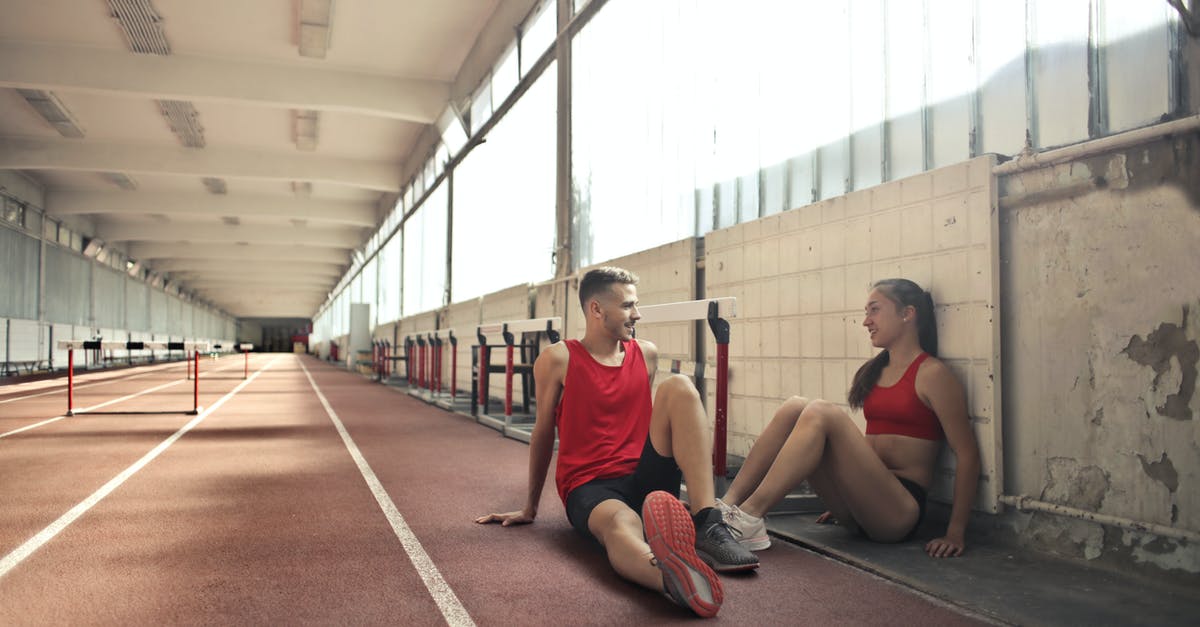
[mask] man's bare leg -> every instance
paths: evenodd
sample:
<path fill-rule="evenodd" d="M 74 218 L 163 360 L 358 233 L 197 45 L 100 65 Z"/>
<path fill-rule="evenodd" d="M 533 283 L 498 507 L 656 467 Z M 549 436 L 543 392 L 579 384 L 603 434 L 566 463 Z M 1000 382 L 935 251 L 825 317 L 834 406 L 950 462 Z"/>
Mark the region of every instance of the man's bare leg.
<path fill-rule="evenodd" d="M 694 514 L 706 507 L 714 507 L 715 501 L 712 461 L 712 433 L 708 426 L 707 416 L 697 391 L 688 378 L 682 375 L 673 375 L 660 383 L 655 394 L 650 429 L 651 442 L 657 452 L 664 457 L 673 457 L 681 471 L 687 485 L 690 510 Z"/>
<path fill-rule="evenodd" d="M 702 559 L 718 572 L 732 572 L 756 569 L 759 565 L 758 559 L 735 539 L 724 522 L 720 511 L 716 509 L 712 461 L 712 434 L 698 393 L 689 379 L 680 375 L 673 375 L 662 382 L 656 391 L 650 427 L 651 444 L 661 456 L 673 457 L 687 484 L 690 509 L 696 529 L 696 550 Z"/>

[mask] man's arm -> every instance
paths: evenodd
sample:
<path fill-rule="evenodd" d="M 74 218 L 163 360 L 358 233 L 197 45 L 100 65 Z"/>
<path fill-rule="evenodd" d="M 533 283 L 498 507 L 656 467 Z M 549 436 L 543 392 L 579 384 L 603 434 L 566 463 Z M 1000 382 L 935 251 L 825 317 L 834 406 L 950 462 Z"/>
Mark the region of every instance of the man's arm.
<path fill-rule="evenodd" d="M 555 432 L 554 415 L 561 396 L 568 358 L 568 352 L 564 344 L 558 342 L 544 350 L 534 364 L 534 374 L 536 393 L 536 418 L 530 441 L 527 502 L 522 510 L 504 513 L 494 513 L 475 519 L 479 523 L 499 522 L 504 526 L 531 523 L 535 519 L 553 451 Z"/>

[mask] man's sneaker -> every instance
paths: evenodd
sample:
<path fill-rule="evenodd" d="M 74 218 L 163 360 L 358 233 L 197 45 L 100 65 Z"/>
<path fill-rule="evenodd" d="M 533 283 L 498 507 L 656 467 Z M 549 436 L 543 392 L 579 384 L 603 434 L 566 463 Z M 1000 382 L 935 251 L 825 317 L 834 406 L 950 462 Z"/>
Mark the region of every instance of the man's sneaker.
<path fill-rule="evenodd" d="M 695 546 L 695 528 L 690 514 L 678 499 L 664 491 L 655 491 L 648 495 L 643 504 L 642 515 L 646 539 L 654 555 L 657 567 L 662 571 L 665 591 L 668 597 L 678 604 L 688 608 L 701 617 L 715 616 L 723 603 L 723 587 L 717 575 L 697 554 Z"/>
<path fill-rule="evenodd" d="M 735 572 L 755 569 L 759 567 L 759 561 L 757 557 L 734 538 L 719 509 L 715 507 L 708 508 L 697 514 L 695 521 L 696 531 L 696 553 L 717 572 Z"/>
<path fill-rule="evenodd" d="M 728 526 L 733 535 L 742 546 L 751 551 L 760 551 L 769 548 L 771 544 L 770 539 L 766 532 L 765 519 L 761 517 L 754 517 L 741 510 L 738 506 L 727 506 L 730 510 L 724 512 L 724 521 Z"/>

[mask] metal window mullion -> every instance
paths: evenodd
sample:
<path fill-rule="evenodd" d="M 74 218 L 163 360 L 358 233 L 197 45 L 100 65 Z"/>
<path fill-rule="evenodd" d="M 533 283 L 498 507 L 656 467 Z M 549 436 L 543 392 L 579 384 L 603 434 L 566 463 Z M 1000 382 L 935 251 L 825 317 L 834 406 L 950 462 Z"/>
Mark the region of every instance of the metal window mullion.
<path fill-rule="evenodd" d="M 1187 29 L 1181 24 L 1181 18 L 1177 11 L 1172 11 L 1171 16 L 1168 20 L 1169 42 L 1169 57 L 1168 102 L 1170 117 L 1177 118 L 1184 116 L 1191 110 L 1190 104 L 1200 105 L 1200 103 L 1189 103 L 1187 91 L 1188 87 L 1188 79 L 1186 69 L 1185 53 L 1189 41 Z"/>
<path fill-rule="evenodd" d="M 1090 138 L 1102 137 L 1108 133 L 1108 125 L 1106 100 L 1107 96 L 1107 86 L 1104 77 L 1105 62 L 1103 48 L 1106 41 L 1103 16 L 1103 0 L 1089 0 L 1089 26 L 1087 47 L 1088 61 L 1087 71 L 1088 75 L 1089 104 L 1088 109 L 1088 130 Z"/>
<path fill-rule="evenodd" d="M 974 85 L 968 97 L 968 115 L 970 126 L 968 140 L 968 158 L 973 158 L 979 155 L 981 146 L 980 133 L 982 122 L 980 111 L 980 105 L 981 91 L 983 86 L 980 79 L 979 45 L 980 35 L 980 0 L 975 0 L 971 6 L 972 35 L 971 48 L 971 59 L 974 78 Z"/>
<path fill-rule="evenodd" d="M 1037 60 L 1036 27 L 1035 13 L 1033 5 L 1037 0 L 1025 0 L 1025 24 L 1026 28 L 1025 47 L 1026 115 L 1026 149 L 1031 150 L 1039 145 L 1039 135 L 1036 96 L 1037 87 L 1036 83 L 1035 68 Z"/>
<path fill-rule="evenodd" d="M 886 9 L 886 3 L 884 3 L 881 12 L 882 25 L 881 29 L 882 35 L 882 43 L 880 51 L 882 58 L 883 78 L 882 76 L 883 103 L 882 120 L 880 124 L 880 183 L 891 181 L 890 161 L 889 157 L 891 128 L 890 115 L 891 108 L 888 96 L 891 81 L 887 61 L 890 42 L 888 35 L 888 15 Z"/>
<path fill-rule="evenodd" d="M 922 143 L 922 171 L 928 171 L 932 169 L 933 158 L 932 117 L 929 95 L 932 69 L 931 48 L 932 35 L 929 14 L 929 0 L 922 0 L 923 31 L 922 48 L 922 61 L 923 69 L 920 112 Z"/>

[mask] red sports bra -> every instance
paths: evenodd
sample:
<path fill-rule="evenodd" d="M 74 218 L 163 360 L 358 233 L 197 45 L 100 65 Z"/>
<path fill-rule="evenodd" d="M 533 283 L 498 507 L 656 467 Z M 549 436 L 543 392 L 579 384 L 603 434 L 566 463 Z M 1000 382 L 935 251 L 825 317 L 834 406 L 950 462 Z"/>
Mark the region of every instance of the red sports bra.
<path fill-rule="evenodd" d="M 944 434 L 940 422 L 934 412 L 922 402 L 915 390 L 915 379 L 920 365 L 929 355 L 923 352 L 912 361 L 899 381 L 894 385 L 887 387 L 875 385 L 867 396 L 863 404 L 867 435 L 888 434 L 895 434 L 930 440 L 943 440 Z"/>

